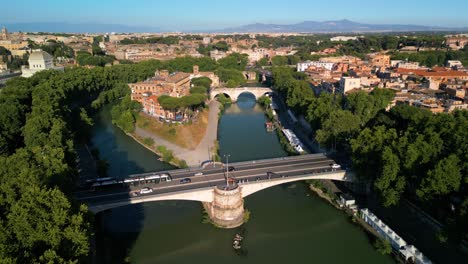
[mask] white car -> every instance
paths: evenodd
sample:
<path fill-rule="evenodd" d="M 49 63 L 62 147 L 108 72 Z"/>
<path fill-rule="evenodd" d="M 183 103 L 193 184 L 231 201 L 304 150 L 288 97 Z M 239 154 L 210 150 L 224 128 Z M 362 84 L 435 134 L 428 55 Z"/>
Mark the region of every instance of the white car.
<path fill-rule="evenodd" d="M 146 194 L 154 192 L 152 191 L 154 190 L 148 187 L 146 187 L 141 189 L 140 190 L 140 194 Z"/>
<path fill-rule="evenodd" d="M 335 163 L 330 165 L 332 167 L 330 168 L 336 169 L 340 169 L 341 167 L 341 165 Z"/>

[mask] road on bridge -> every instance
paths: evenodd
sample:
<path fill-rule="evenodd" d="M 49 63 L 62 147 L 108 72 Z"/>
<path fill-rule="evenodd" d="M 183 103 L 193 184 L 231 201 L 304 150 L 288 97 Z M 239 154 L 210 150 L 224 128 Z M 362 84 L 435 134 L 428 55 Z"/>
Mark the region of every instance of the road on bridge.
<path fill-rule="evenodd" d="M 142 199 L 154 195 L 183 191 L 200 189 L 217 186 L 225 184 L 226 169 L 219 165 L 219 168 L 192 170 L 178 170 L 166 172 L 172 176 L 172 181 L 159 183 L 143 184 L 136 186 L 130 186 L 126 187 L 118 186 L 114 188 L 105 190 L 77 192 L 75 195 L 77 199 L 90 205 L 97 205 L 126 200 Z M 286 177 L 298 177 L 307 174 L 321 174 L 336 171 L 329 166 L 335 162 L 323 155 L 303 155 L 284 158 L 245 162 L 241 162 L 229 164 L 229 167 L 235 167 L 234 171 L 229 172 L 229 177 L 234 179 L 241 184 L 247 182 L 271 180 Z M 148 187 L 152 189 L 152 193 L 139 195 L 140 188 Z M 160 174 L 163 172 L 155 172 L 153 173 L 138 174 L 139 177 Z M 180 179 L 191 178 L 191 183 L 180 184 Z"/>

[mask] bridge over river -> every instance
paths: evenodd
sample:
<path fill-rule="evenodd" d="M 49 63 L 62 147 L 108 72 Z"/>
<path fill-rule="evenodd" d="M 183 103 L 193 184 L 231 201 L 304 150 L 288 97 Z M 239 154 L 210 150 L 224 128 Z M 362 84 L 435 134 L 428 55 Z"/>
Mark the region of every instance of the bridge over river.
<path fill-rule="evenodd" d="M 264 87 L 243 87 L 239 88 L 216 88 L 211 90 L 210 93 L 210 98 L 214 98 L 220 94 L 222 94 L 227 95 L 230 99 L 231 97 L 232 102 L 237 102 L 237 100 L 240 94 L 246 93 L 250 93 L 254 95 L 256 100 L 260 97 L 266 94 L 273 92 L 274 91 L 270 88 Z"/>
<path fill-rule="evenodd" d="M 340 168 L 335 169 L 330 166 L 336 162 L 322 154 L 311 154 L 307 155 L 232 163 L 228 166 L 232 171 L 227 170 L 225 164 L 214 164 L 198 169 L 182 169 L 170 171 L 146 173 L 132 176 L 133 177 L 146 177 L 163 173 L 169 173 L 173 180 L 169 182 L 153 183 L 146 183 L 136 186 L 118 187 L 106 190 L 76 192 L 76 196 L 79 200 L 88 204 L 90 210 L 96 213 L 117 207 L 133 204 L 166 200 L 184 200 L 199 201 L 203 203 L 213 222 L 222 227 L 235 227 L 242 224 L 244 211 L 243 198 L 258 191 L 277 185 L 285 183 L 310 179 L 329 179 L 343 181 L 351 181 L 353 177 Z M 140 190 L 147 187 L 152 188 L 152 193 L 140 194 Z M 181 179 L 191 178 L 191 183 L 181 183 Z M 227 185 L 226 180 L 226 173 L 233 183 Z"/>

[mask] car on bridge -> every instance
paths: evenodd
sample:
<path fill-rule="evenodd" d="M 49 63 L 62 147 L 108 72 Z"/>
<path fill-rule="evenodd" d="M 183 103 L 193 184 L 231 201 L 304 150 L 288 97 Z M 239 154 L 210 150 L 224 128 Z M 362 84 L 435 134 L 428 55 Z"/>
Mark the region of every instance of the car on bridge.
<path fill-rule="evenodd" d="M 148 187 L 146 187 L 141 189 L 140 190 L 140 194 L 148 194 L 153 192 L 153 189 Z"/>
<path fill-rule="evenodd" d="M 180 184 L 182 184 L 191 183 L 191 179 L 189 178 L 185 178 L 180 180 Z"/>
<path fill-rule="evenodd" d="M 333 169 L 340 169 L 341 167 L 341 165 L 334 163 L 329 165 L 331 166 L 330 167 Z"/>

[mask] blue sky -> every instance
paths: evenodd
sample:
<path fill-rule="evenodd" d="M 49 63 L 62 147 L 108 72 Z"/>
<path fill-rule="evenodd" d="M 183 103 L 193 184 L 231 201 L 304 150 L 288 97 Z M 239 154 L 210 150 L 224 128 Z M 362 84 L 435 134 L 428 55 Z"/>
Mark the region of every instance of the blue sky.
<path fill-rule="evenodd" d="M 1 3 L 0 23 L 45 22 L 95 23 L 154 26 L 163 29 L 177 30 L 188 29 L 216 29 L 253 23 L 270 23 L 289 24 L 309 20 L 320 21 L 344 19 L 348 19 L 359 22 L 381 24 L 389 23 L 396 24 L 412 24 L 438 26 L 468 26 L 468 0 L 437 1 L 433 0 L 394 0 L 390 1 L 360 0 L 285 0 L 279 1 L 273 0 L 137 0 L 13 0 Z"/>

